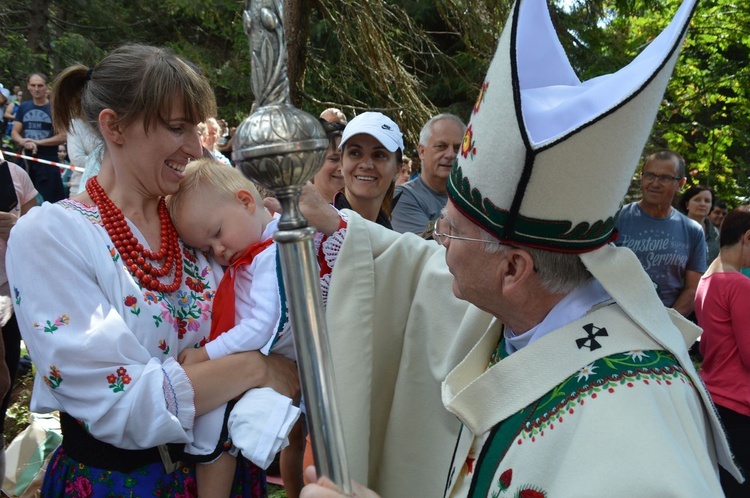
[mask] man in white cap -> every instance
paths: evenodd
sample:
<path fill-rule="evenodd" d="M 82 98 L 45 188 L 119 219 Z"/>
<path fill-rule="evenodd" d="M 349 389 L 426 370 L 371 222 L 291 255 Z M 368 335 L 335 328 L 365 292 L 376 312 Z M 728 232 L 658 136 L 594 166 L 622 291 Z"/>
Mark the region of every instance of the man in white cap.
<path fill-rule="evenodd" d="M 440 496 L 463 497 L 698 497 L 721 496 L 718 464 L 740 479 L 711 401 L 691 362 L 686 347 L 700 330 L 662 305 L 632 250 L 613 246 L 615 217 L 654 119 L 696 2 L 685 0 L 670 25 L 632 63 L 616 73 L 581 83 L 571 68 L 553 28 L 545 0 L 520 0 L 514 7 L 476 105 L 448 185 L 449 200 L 435 231 L 439 246 L 415 237 L 395 235 L 346 210 L 340 218 L 318 204 L 307 212 L 316 227 L 342 240 L 338 254 L 325 254 L 333 270 L 326 301 L 338 400 L 351 476 L 386 497 Z M 305 488 L 303 497 L 338 496 L 328 482 Z M 370 491 L 358 487 L 356 496 L 371 496 Z"/>

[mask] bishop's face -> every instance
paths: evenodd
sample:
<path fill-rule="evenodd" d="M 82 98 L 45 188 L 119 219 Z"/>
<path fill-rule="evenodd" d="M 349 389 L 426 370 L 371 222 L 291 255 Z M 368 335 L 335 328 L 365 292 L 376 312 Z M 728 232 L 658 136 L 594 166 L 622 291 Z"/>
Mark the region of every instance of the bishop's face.
<path fill-rule="evenodd" d="M 439 228 L 440 232 L 450 236 L 443 239 L 442 243 L 446 249 L 445 258 L 450 272 L 453 276 L 453 294 L 460 299 L 465 300 L 482 309 L 498 316 L 498 307 L 502 298 L 498 290 L 498 272 L 501 267 L 499 263 L 506 257 L 506 252 L 500 251 L 490 253 L 484 249 L 483 245 L 490 242 L 483 242 L 481 229 L 457 210 L 452 202 L 448 201 Z"/>

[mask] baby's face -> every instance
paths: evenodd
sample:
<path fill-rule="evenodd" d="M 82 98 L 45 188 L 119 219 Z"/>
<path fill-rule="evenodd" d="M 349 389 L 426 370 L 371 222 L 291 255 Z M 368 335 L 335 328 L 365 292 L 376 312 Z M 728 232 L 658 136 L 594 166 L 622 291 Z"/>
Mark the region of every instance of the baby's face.
<path fill-rule="evenodd" d="M 174 221 L 177 232 L 184 243 L 199 250 L 212 254 L 220 265 L 227 266 L 243 255 L 250 246 L 261 241 L 263 226 L 255 212 L 257 208 L 256 203 L 245 203 L 239 194 L 230 199 L 208 188 L 188 195 L 183 199 L 182 206 Z"/>

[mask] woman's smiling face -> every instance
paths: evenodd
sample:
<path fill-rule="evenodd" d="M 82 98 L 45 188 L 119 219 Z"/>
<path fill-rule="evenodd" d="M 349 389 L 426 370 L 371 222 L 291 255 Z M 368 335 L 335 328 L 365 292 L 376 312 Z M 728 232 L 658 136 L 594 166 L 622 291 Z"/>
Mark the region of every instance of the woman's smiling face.
<path fill-rule="evenodd" d="M 396 152 L 391 152 L 376 139 L 370 135 L 362 133 L 351 137 L 345 142 L 342 158 L 342 164 L 344 180 L 347 196 L 362 201 L 372 201 L 379 207 L 389 187 L 394 180 L 399 168 Z"/>
<path fill-rule="evenodd" d="M 122 132 L 116 162 L 114 152 L 112 156 L 118 170 L 118 182 L 132 182 L 132 186 L 153 195 L 163 196 L 176 192 L 183 177 L 185 168 L 188 162 L 202 154 L 202 150 L 196 124 L 187 120 L 180 98 L 175 97 L 170 114 L 164 122 L 160 121 L 148 130 L 144 129 L 144 122 L 141 118 L 128 125 Z"/>

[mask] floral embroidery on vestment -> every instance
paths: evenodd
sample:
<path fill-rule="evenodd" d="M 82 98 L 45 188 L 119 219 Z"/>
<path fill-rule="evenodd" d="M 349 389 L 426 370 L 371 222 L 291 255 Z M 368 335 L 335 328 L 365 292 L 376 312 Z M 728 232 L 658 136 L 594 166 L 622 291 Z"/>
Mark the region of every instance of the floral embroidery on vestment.
<path fill-rule="evenodd" d="M 670 386 L 675 382 L 692 384 L 691 380 L 670 354 L 664 351 L 630 351 L 625 353 L 613 355 L 600 359 L 584 367 L 541 399 L 534 417 L 528 420 L 521 430 L 516 442 L 520 445 L 527 441 L 536 442 L 537 438 L 543 437 L 546 431 L 555 429 L 555 425 L 563 423 L 567 417 L 575 415 L 577 409 L 584 406 L 587 402 L 595 402 L 601 394 L 616 395 L 617 390 L 623 388 L 633 388 L 637 384 L 648 386 L 652 384 Z"/>
<path fill-rule="evenodd" d="M 510 487 L 513 473 L 511 468 L 502 472 L 495 484 L 495 488 L 491 493 L 491 498 L 503 498 Z M 517 490 L 513 496 L 515 498 L 547 498 L 547 493 L 537 486 L 526 484 L 524 484 Z"/>
<path fill-rule="evenodd" d="M 471 475 L 474 471 L 476 459 L 476 450 L 473 444 L 468 454 L 461 469 L 461 474 L 465 476 L 466 475 Z"/>

